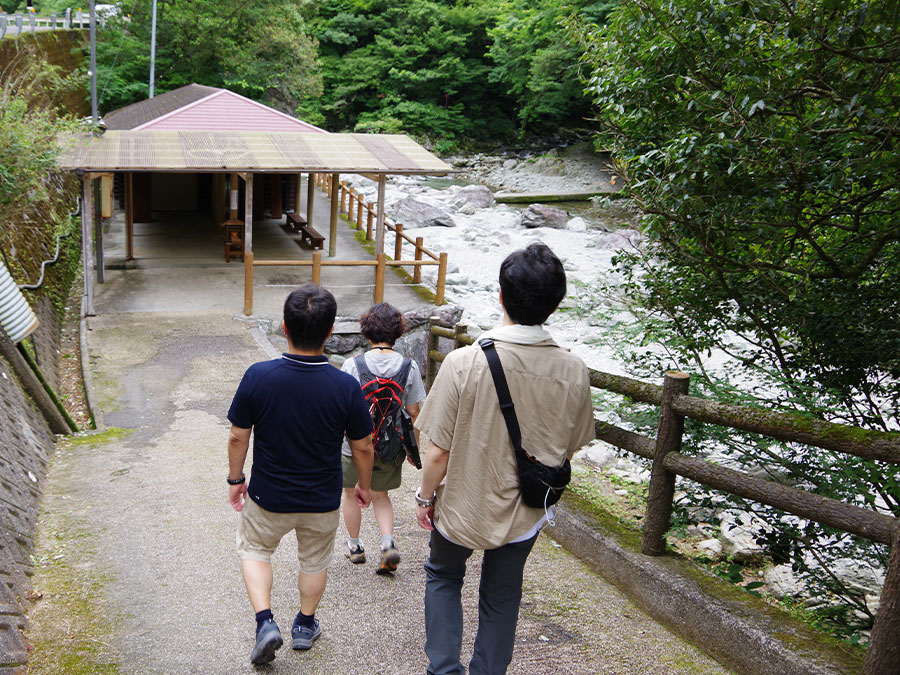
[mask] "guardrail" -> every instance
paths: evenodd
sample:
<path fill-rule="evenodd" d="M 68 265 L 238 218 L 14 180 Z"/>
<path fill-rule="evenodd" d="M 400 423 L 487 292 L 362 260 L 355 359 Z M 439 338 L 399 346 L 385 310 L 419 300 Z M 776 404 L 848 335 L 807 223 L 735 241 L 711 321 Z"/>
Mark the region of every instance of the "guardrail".
<path fill-rule="evenodd" d="M 900 670 L 900 519 L 720 466 L 707 460 L 686 456 L 680 452 L 685 418 L 763 435 L 784 441 L 801 443 L 874 461 L 900 465 L 900 433 L 878 431 L 808 419 L 797 415 L 727 404 L 688 395 L 689 374 L 668 371 L 661 387 L 626 377 L 589 369 L 591 386 L 660 407 L 656 438 L 647 437 L 601 421 L 595 421 L 595 432 L 598 439 L 652 461 L 648 500 L 644 518 L 641 553 L 657 557 L 665 553 L 665 534 L 670 524 L 676 476 L 681 476 L 710 487 L 777 508 L 784 511 L 891 547 L 891 554 L 863 670 L 864 675 L 896 675 Z M 449 329 L 433 317 L 430 321 L 426 383 L 431 386 L 437 366 L 446 356 L 438 349 L 440 337 L 453 340 L 453 349 L 476 342 L 463 323 Z"/>
<path fill-rule="evenodd" d="M 66 9 L 63 14 L 52 13 L 48 16 L 38 16 L 34 12 L 18 13 L 12 15 L 0 12 L 0 39 L 8 33 L 16 38 L 26 31 L 33 33 L 39 30 L 68 30 L 76 28 L 83 29 L 89 27 L 89 13 L 79 10 Z"/>

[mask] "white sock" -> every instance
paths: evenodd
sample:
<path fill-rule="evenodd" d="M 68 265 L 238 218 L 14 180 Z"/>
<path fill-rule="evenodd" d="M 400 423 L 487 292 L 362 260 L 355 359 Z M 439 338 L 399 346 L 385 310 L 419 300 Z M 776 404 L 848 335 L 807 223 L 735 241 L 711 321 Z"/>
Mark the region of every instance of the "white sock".
<path fill-rule="evenodd" d="M 362 541 L 358 538 L 348 538 L 348 547 L 352 550 L 358 547 L 362 548 Z"/>
<path fill-rule="evenodd" d="M 381 546 L 382 550 L 387 550 L 395 546 L 394 541 L 392 534 L 382 535 Z"/>

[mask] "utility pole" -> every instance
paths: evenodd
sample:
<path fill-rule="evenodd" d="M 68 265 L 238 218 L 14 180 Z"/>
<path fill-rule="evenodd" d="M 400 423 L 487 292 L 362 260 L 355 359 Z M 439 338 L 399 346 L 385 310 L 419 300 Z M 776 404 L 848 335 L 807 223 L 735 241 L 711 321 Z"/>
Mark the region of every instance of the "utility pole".
<path fill-rule="evenodd" d="M 96 27 L 95 0 L 90 0 L 89 10 L 90 16 L 90 76 L 91 80 L 90 84 L 91 94 L 92 120 L 95 127 L 99 123 L 97 93 L 97 76 L 96 53 Z"/>
<path fill-rule="evenodd" d="M 156 37 L 157 9 L 157 0 L 153 0 L 152 7 L 151 43 L 150 64 L 149 87 L 149 98 L 153 99 L 154 95 L 155 63 Z"/>

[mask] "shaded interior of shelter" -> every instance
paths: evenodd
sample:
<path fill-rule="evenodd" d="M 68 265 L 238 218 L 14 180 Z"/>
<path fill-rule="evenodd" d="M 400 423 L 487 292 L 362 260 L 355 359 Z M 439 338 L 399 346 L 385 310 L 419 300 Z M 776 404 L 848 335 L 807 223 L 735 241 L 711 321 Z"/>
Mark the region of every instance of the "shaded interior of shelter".
<path fill-rule="evenodd" d="M 237 315 L 243 312 L 245 267 L 237 256 L 226 262 L 223 220 L 228 218 L 228 209 L 212 201 L 212 176 L 201 174 L 159 174 L 152 177 L 150 198 L 144 201 L 153 207 L 141 213 L 139 187 L 134 189 L 133 260 L 127 259 L 123 190 L 114 189 L 114 214 L 104 227 L 103 243 L 106 282 L 97 285 L 97 308 L 100 313 L 226 310 Z M 272 174 L 253 182 L 262 186 L 254 191 L 253 250 L 257 260 L 311 260 L 314 250 L 287 225 L 284 211 L 296 211 L 296 175 L 284 175 L 282 195 L 272 210 Z M 293 288 L 312 280 L 312 267 L 255 267 L 253 285 L 254 317 L 280 321 L 284 299 Z M 337 296 L 339 317 L 357 317 L 372 303 L 373 267 L 331 267 L 322 269 L 322 285 Z M 405 311 L 431 305 L 412 289 L 396 279 L 385 287 L 385 300 Z M 349 226 L 339 223 L 335 259 L 352 260 L 371 259 L 371 255 L 360 246 Z M 330 204 L 326 193 L 316 188 L 314 195 L 314 227 L 326 237 L 325 254 L 328 247 Z M 299 213 L 306 214 L 308 190 L 307 175 L 302 176 Z M 240 180 L 238 213 L 243 216 L 243 184 Z"/>
<path fill-rule="evenodd" d="M 125 229 L 112 222 L 108 235 L 104 237 L 104 256 L 107 269 L 192 262 L 198 264 L 227 264 L 229 260 L 226 256 L 224 224 L 230 215 L 222 177 L 211 174 L 173 173 L 133 174 L 134 189 L 133 261 L 128 261 Z M 261 257 L 285 259 L 309 258 L 312 252 L 308 245 L 301 243 L 300 235 L 287 226 L 284 213 L 298 210 L 295 175 L 262 175 L 255 181 L 253 219 L 254 252 Z M 117 211 L 124 211 L 124 177 L 117 173 L 114 191 Z M 244 218 L 244 181 L 238 181 L 238 218 Z M 304 213 L 306 208 L 305 179 L 298 209 Z M 240 257 L 232 255 L 230 261 L 240 264 Z"/>

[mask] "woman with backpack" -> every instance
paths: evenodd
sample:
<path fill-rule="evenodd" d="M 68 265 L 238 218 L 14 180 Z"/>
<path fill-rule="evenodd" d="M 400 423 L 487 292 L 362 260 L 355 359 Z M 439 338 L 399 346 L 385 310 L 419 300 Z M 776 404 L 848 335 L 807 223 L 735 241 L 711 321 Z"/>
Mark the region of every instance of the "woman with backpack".
<path fill-rule="evenodd" d="M 400 432 L 402 408 L 414 422 L 425 398 L 425 389 L 417 364 L 394 350 L 393 345 L 406 329 L 406 322 L 400 311 L 388 303 L 377 303 L 360 317 L 361 334 L 370 342 L 370 349 L 363 354 L 345 361 L 341 369 L 359 379 L 373 416 L 373 440 L 376 450 L 371 486 L 372 506 L 381 536 L 381 557 L 376 574 L 389 574 L 395 571 L 400 561 L 400 555 L 393 537 L 394 513 L 388 491 L 400 487 L 403 463 L 406 457 Z M 345 441 L 342 458 L 344 495 L 342 510 L 348 537 L 348 550 L 345 555 L 356 565 L 366 562 L 365 550 L 359 538 L 362 514 L 353 492 L 357 479 L 349 447 Z"/>

